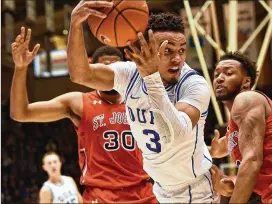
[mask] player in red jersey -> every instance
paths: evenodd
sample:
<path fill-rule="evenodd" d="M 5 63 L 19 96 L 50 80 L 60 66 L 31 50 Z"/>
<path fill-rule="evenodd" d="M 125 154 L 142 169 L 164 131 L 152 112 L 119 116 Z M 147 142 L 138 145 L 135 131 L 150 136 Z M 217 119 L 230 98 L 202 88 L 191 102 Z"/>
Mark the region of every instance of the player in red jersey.
<path fill-rule="evenodd" d="M 158 203 L 152 192 L 152 185 L 149 181 L 149 177 L 143 170 L 141 153 L 137 147 L 131 133 L 125 117 L 125 109 L 119 94 L 113 90 L 108 92 L 95 91 L 90 93 L 73 92 L 61 95 L 49 101 L 38 102 L 29 104 L 27 96 L 26 79 L 28 66 L 36 55 L 40 45 L 35 46 L 32 52 L 29 51 L 29 43 L 31 35 L 31 31 L 29 28 L 26 35 L 25 28 L 21 28 L 21 33 L 12 45 L 12 53 L 15 66 L 15 70 L 11 90 L 11 105 L 10 114 L 13 119 L 22 122 L 46 122 L 55 121 L 64 118 L 69 118 L 77 128 L 78 140 L 79 163 L 82 171 L 81 184 L 86 185 L 83 195 L 84 203 L 112 203 L 116 202 L 131 203 Z M 102 47 L 95 52 L 93 56 L 94 63 L 103 63 L 107 64 L 122 60 L 122 54 L 118 49 L 110 47 Z"/>
<path fill-rule="evenodd" d="M 253 62 L 239 52 L 230 52 L 221 57 L 215 69 L 213 85 L 217 99 L 225 104 L 230 112 L 230 119 L 226 135 L 218 140 L 218 135 L 213 141 L 210 153 L 214 157 L 221 157 L 225 156 L 229 153 L 236 164 L 238 168 L 238 172 L 235 187 L 230 200 L 231 203 L 244 203 L 248 202 L 261 203 L 272 203 L 272 103 L 271 99 L 261 92 L 254 91 L 250 91 L 256 79 L 256 68 Z"/>

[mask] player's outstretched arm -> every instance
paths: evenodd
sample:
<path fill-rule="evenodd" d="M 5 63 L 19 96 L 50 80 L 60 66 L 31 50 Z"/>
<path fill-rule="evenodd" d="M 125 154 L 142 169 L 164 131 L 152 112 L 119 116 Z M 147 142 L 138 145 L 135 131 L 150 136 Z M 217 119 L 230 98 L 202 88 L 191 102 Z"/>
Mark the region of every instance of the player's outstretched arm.
<path fill-rule="evenodd" d="M 42 187 L 39 193 L 39 203 L 45 203 L 47 204 L 52 202 L 52 194 L 50 190 L 46 187 Z"/>
<path fill-rule="evenodd" d="M 238 95 L 235 99 L 231 112 L 231 116 L 234 121 L 239 127 L 239 148 L 243 158 L 239 166 L 237 177 L 234 190 L 231 198 L 230 203 L 246 203 L 250 197 L 256 184 L 258 174 L 260 170 L 263 163 L 263 145 L 265 133 L 265 119 L 266 112 L 265 105 L 267 102 L 265 98 L 262 95 L 255 92 L 245 92 Z"/>
<path fill-rule="evenodd" d="M 10 97 L 11 101 L 10 108 L 10 116 L 15 120 L 23 122 L 45 122 L 54 121 L 66 117 L 70 117 L 70 108 L 75 102 L 76 98 L 82 98 L 82 94 L 78 93 L 71 93 L 60 96 L 52 100 L 44 102 L 40 102 L 29 104 L 27 93 L 26 82 L 28 66 L 34 58 L 37 53 L 39 48 L 39 44 L 38 43 L 30 53 L 29 48 L 29 44 L 31 36 L 31 31 L 29 28 L 26 35 L 25 32 L 25 28 L 22 26 L 20 35 L 18 35 L 14 43 L 12 43 L 12 52 L 13 60 L 15 64 L 15 69 L 11 89 Z"/>
<path fill-rule="evenodd" d="M 80 193 L 76 184 L 73 178 L 71 177 L 69 177 L 71 181 L 74 185 L 77 190 L 77 195 L 79 203 L 83 203 L 83 199 L 81 193 Z"/>
<path fill-rule="evenodd" d="M 105 1 L 80 1 L 78 5 L 73 9 L 71 16 L 71 21 L 69 34 L 68 41 L 67 51 L 68 59 L 68 64 L 70 76 L 72 81 L 79 84 L 84 85 L 91 88 L 101 90 L 109 90 L 113 88 L 114 80 L 114 74 L 112 70 L 107 65 L 101 64 L 89 64 L 84 42 L 84 38 L 82 26 L 82 22 L 86 20 L 90 15 L 94 15 L 101 18 L 105 18 L 107 16 L 96 9 L 103 7 L 111 7 L 113 3 Z"/>

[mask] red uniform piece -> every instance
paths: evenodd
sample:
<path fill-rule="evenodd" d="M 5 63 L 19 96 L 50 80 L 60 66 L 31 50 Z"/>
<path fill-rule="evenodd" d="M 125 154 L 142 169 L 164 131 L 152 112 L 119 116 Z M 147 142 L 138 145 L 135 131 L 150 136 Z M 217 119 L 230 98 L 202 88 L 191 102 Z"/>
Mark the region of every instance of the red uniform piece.
<path fill-rule="evenodd" d="M 125 106 L 122 104 L 110 104 L 106 101 L 103 101 L 96 92 L 92 92 L 83 94 L 83 112 L 80 124 L 77 130 L 78 138 L 79 164 L 82 171 L 81 184 L 86 185 L 83 195 L 84 203 L 98 202 L 99 203 L 111 203 L 115 202 L 132 203 L 158 203 L 152 191 L 152 184 L 148 181 L 149 177 L 143 169 L 142 154 L 138 148 L 134 139 L 131 134 L 130 127 L 127 122 L 125 112 Z"/>
<path fill-rule="evenodd" d="M 272 201 L 272 110 L 269 116 L 266 121 L 266 128 L 264 141 L 263 152 L 263 164 L 261 168 L 260 172 L 258 176 L 256 185 L 254 189 L 254 192 L 261 196 L 262 200 L 263 203 L 267 203 Z M 226 135 L 228 140 L 228 149 L 233 161 L 234 161 L 238 168 L 242 160 L 242 156 L 240 152 L 238 142 L 239 144 L 239 129 L 235 122 L 231 119 L 230 120 L 228 124 L 228 131 Z M 260 92 L 257 92 L 265 96 L 268 101 L 270 105 L 272 109 L 272 103 L 271 99 L 264 94 Z"/>

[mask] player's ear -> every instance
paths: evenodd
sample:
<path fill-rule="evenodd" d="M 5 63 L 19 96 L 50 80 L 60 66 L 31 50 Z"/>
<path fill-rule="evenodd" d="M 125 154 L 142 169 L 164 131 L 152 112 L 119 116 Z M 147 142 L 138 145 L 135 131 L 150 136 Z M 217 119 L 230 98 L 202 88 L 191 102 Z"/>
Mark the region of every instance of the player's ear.
<path fill-rule="evenodd" d="M 42 166 L 42 168 L 45 172 L 46 171 L 46 167 L 44 163 Z"/>
<path fill-rule="evenodd" d="M 250 77 L 246 77 L 245 80 L 245 82 L 243 86 L 243 89 L 250 89 L 251 82 L 251 78 Z"/>

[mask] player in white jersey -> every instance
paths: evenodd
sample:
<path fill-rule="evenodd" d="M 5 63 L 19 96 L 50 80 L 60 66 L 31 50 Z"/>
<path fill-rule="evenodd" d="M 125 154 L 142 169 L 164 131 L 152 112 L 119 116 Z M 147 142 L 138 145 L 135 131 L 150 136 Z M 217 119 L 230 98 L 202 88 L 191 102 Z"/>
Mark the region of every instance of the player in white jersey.
<path fill-rule="evenodd" d="M 49 152 L 44 155 L 42 160 L 43 164 L 43 169 L 47 172 L 48 176 L 48 180 L 44 183 L 40 191 L 39 195 L 40 199 L 40 203 L 83 203 L 82 197 L 78 190 L 78 189 L 75 182 L 74 181 L 71 177 L 61 175 L 61 162 L 58 154 L 54 152 Z"/>
<path fill-rule="evenodd" d="M 100 0 L 94 4 L 90 2 L 79 3 L 77 12 L 72 15 L 67 51 L 70 77 L 73 82 L 100 90 L 116 90 L 125 98 L 128 119 L 131 129 L 139 147 L 143 151 L 144 168 L 155 181 L 154 192 L 159 202 L 163 203 L 168 202 L 197 202 L 201 203 L 212 202 L 212 182 L 209 170 L 213 164 L 204 140 L 203 130 L 210 97 L 210 89 L 204 78 L 199 75 L 185 64 L 186 39 L 184 35 L 184 25 L 179 16 L 167 13 L 155 15 L 150 15 L 148 28 L 154 30 L 149 32 L 149 43 L 146 42 L 142 34 L 137 34 L 142 46 L 140 50 L 134 45 L 130 45 L 132 52 L 126 50 L 126 54 L 133 62 L 116 63 L 107 66 L 100 64 L 88 64 L 81 24 L 90 14 L 103 18 L 102 13 L 95 8 L 108 4 Z"/>

